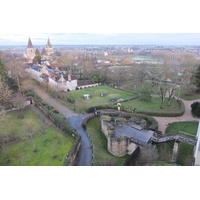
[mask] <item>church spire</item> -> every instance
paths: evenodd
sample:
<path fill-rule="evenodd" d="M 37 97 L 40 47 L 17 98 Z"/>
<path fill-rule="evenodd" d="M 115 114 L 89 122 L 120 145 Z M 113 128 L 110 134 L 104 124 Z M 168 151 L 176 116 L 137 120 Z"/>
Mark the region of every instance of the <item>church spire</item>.
<path fill-rule="evenodd" d="M 46 47 L 48 48 L 52 48 L 52 46 L 50 42 L 49 37 L 47 43 Z"/>
<path fill-rule="evenodd" d="M 31 40 L 29 36 L 28 44 L 27 48 L 34 48 L 31 41 Z"/>

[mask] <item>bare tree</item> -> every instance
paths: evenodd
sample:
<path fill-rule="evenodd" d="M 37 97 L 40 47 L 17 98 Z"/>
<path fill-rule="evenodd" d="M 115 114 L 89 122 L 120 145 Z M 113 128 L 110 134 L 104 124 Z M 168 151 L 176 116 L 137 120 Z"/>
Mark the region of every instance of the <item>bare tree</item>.
<path fill-rule="evenodd" d="M 19 58 L 20 59 L 12 58 L 5 66 L 7 71 L 10 72 L 11 72 L 11 76 L 16 82 L 18 88 L 20 92 L 22 92 L 21 83 L 23 79 L 27 76 L 27 73 L 25 71 L 26 66 L 25 65 L 24 60 Z"/>
<path fill-rule="evenodd" d="M 169 96 L 168 97 L 168 106 L 172 105 L 171 104 L 171 100 L 173 96 L 175 89 L 176 91 L 176 86 L 172 86 L 174 87 L 168 89 Z"/>
<path fill-rule="evenodd" d="M 35 152 L 37 151 L 36 146 L 34 140 L 34 138 L 39 129 L 38 126 L 37 128 L 33 120 L 29 119 L 25 119 L 24 124 L 24 130 L 21 134 L 21 138 L 25 140 L 30 140 L 31 144 L 32 142 L 33 147 L 33 151 Z"/>
<path fill-rule="evenodd" d="M 161 103 L 160 108 L 163 109 L 163 105 L 165 100 L 166 94 L 166 93 L 168 89 L 161 86 L 160 89 L 159 97 L 161 98 Z"/>
<path fill-rule="evenodd" d="M 5 105 L 7 105 L 9 103 L 12 93 L 12 92 L 9 87 L 5 80 L 5 79 L 2 78 L 0 74 L 0 104 Z"/>
<path fill-rule="evenodd" d="M 15 96 L 15 98 L 14 96 L 12 100 L 13 106 L 21 110 L 19 111 L 22 111 L 25 107 L 24 97 L 20 94 L 18 95 Z"/>
<path fill-rule="evenodd" d="M 9 162 L 10 158 L 9 160 L 8 147 L 8 143 L 10 139 L 10 135 L 8 131 L 8 129 L 6 129 L 5 123 L 7 122 L 8 118 L 6 114 L 0 114 L 0 146 L 4 155 L 7 159 L 7 162 Z"/>

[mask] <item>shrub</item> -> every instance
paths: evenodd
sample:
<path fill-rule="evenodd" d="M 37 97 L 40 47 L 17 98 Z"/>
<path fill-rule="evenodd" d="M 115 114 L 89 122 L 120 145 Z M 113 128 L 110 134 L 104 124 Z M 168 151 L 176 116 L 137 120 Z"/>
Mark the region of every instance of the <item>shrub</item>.
<path fill-rule="evenodd" d="M 191 106 L 192 110 L 192 114 L 193 114 L 198 117 L 200 117 L 200 102 L 194 102 Z"/>

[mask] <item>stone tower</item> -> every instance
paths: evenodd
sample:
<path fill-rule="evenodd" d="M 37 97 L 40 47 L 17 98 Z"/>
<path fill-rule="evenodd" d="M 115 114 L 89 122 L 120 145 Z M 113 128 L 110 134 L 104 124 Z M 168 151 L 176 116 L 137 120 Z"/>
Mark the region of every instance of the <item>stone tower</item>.
<path fill-rule="evenodd" d="M 46 55 L 49 56 L 52 54 L 53 54 L 53 48 L 50 42 L 49 38 L 48 39 L 46 47 L 46 50 L 45 48 L 46 52 Z"/>
<path fill-rule="evenodd" d="M 28 42 L 27 51 L 26 52 L 27 58 L 33 59 L 35 56 L 35 51 L 30 38 L 29 38 Z"/>

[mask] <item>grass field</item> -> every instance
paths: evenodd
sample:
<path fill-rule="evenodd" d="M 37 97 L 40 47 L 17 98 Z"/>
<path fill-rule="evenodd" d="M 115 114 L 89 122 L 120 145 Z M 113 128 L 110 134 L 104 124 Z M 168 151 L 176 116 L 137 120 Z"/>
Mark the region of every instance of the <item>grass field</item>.
<path fill-rule="evenodd" d="M 172 98 L 171 105 L 172 106 L 168 106 L 167 103 L 167 98 L 164 104 L 164 108 L 160 110 L 161 100 L 159 97 L 152 97 L 151 101 L 147 102 L 140 101 L 139 99 L 136 99 L 129 101 L 121 103 L 123 104 L 121 105 L 130 110 L 134 110 L 136 107 L 136 111 L 141 111 L 139 110 L 145 111 L 143 110 L 147 111 L 162 112 L 169 112 L 167 113 L 179 111 L 180 107 L 177 101 L 173 99 Z"/>
<path fill-rule="evenodd" d="M 114 156 L 110 154 L 107 150 L 107 140 L 103 133 L 102 134 L 100 122 L 99 118 L 95 118 L 91 120 L 90 120 L 87 125 L 87 131 L 90 136 L 91 139 L 94 146 L 94 154 L 93 165 L 94 165 L 98 166 L 103 164 L 104 163 L 110 163 L 119 166 L 123 165 L 126 160 L 129 157 L 127 156 L 120 158 Z"/>
<path fill-rule="evenodd" d="M 23 114 L 23 118 L 18 116 L 22 114 L 17 111 L 13 111 L 8 113 L 8 122 L 5 124 L 7 132 L 11 134 L 16 140 L 7 144 L 7 148 L 8 158 L 3 153 L 1 148 L 0 150 L 0 165 L 11 166 L 61 166 L 65 164 L 66 153 L 68 153 L 75 142 L 74 138 L 65 135 L 59 131 L 56 127 L 47 125 L 46 126 L 42 125 L 41 126 L 42 122 L 33 110 L 29 107 L 24 110 Z M 21 139 L 21 135 L 24 131 L 24 127 L 27 119 L 32 120 L 37 131 L 33 141 L 29 139 Z M 34 153 L 33 143 L 36 147 L 36 151 Z M 7 161 L 9 157 L 9 162 Z"/>
<path fill-rule="evenodd" d="M 66 101 L 62 101 L 62 103 L 72 110 L 74 110 L 79 113 L 83 111 L 85 111 L 89 108 L 102 105 L 110 105 L 117 104 L 109 101 L 112 99 L 116 99 L 114 98 L 121 99 L 127 99 L 138 96 L 137 95 L 137 94 L 120 90 L 106 86 L 99 86 L 97 87 L 87 88 L 79 90 L 71 91 L 66 93 L 66 97 L 70 98 L 75 100 L 75 103 L 70 103 Z M 84 94 L 88 94 L 90 95 L 90 99 L 84 99 L 83 96 Z M 102 93 L 106 93 L 106 96 L 102 97 L 100 97 L 101 92 Z"/>
<path fill-rule="evenodd" d="M 180 98 L 182 98 L 182 99 L 190 101 L 191 100 L 195 100 L 200 99 L 200 94 L 196 93 L 198 94 L 194 93 L 193 94 L 188 96 L 184 95 L 183 91 L 181 91 Z M 180 88 L 179 90 L 179 87 L 175 93 L 175 95 L 177 95 L 178 96 Z"/>

